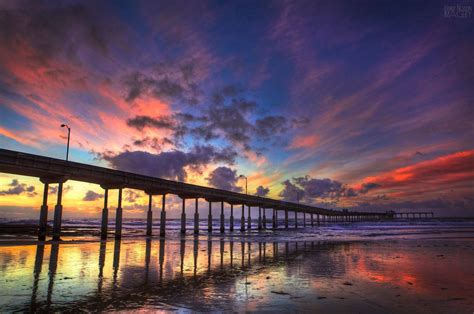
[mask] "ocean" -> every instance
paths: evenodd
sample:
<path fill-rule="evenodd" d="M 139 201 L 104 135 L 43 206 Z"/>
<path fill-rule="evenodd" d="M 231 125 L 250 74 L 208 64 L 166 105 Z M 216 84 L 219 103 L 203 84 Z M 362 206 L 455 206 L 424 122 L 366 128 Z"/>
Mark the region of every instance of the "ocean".
<path fill-rule="evenodd" d="M 225 234 L 219 233 L 219 220 L 214 220 L 214 233 L 207 234 L 207 221 L 202 219 L 200 235 L 193 235 L 193 220 L 188 220 L 186 236 L 180 235 L 180 220 L 167 220 L 167 237 L 158 238 L 159 220 L 154 223 L 155 236 L 150 239 L 145 238 L 145 221 L 140 219 L 124 220 L 123 239 L 114 240 L 111 221 L 109 241 L 99 241 L 98 232 L 101 223 L 96 220 L 65 220 L 63 241 L 56 242 L 36 242 L 34 234 L 23 236 L 2 232 L 0 239 L 0 312 L 73 311 L 97 312 L 103 311 L 244 312 L 261 312 L 418 313 L 472 313 L 474 306 L 474 222 L 470 220 L 416 220 L 323 224 L 319 226 L 294 229 L 262 230 L 238 231 L 241 221 L 235 220 L 235 231 L 230 234 L 227 221 Z M 37 221 L 3 221 L 1 225 L 29 225 Z"/>

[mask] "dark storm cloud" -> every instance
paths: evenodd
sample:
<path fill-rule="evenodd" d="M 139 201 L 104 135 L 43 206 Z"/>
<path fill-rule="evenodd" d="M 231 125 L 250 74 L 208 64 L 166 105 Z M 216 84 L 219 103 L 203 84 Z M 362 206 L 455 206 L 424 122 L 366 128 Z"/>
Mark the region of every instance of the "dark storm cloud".
<path fill-rule="evenodd" d="M 266 188 L 262 186 L 258 186 L 256 190 L 255 196 L 256 195 L 257 196 L 263 197 L 267 196 L 268 192 L 269 194 L 270 189 L 268 187 Z"/>
<path fill-rule="evenodd" d="M 221 162 L 229 164 L 233 164 L 237 154 L 233 149 L 229 148 L 218 150 L 214 146 L 207 145 L 205 146 L 195 146 L 189 152 L 185 152 L 177 150 L 153 154 L 142 151 L 127 151 L 116 154 L 106 153 L 99 154 L 99 158 L 108 161 L 112 167 L 121 170 L 151 176 L 185 181 L 187 175 L 185 167 L 189 167 L 195 171 L 199 171 L 201 167 L 210 163 L 214 163 Z"/>
<path fill-rule="evenodd" d="M 377 183 L 369 182 L 370 183 L 366 183 L 362 184 L 362 186 L 358 191 L 359 193 L 364 194 L 368 193 L 371 190 L 380 187 L 381 185 Z"/>
<path fill-rule="evenodd" d="M 0 195 L 27 195 L 28 197 L 32 197 L 36 195 L 35 188 L 34 186 L 28 186 L 27 184 L 21 183 L 16 179 L 13 179 L 11 183 L 7 185 L 10 187 L 5 190 L 0 191 Z"/>
<path fill-rule="evenodd" d="M 206 178 L 209 184 L 217 188 L 230 191 L 241 192 L 242 188 L 236 185 L 238 180 L 237 171 L 227 167 L 218 167 L 210 173 L 208 178 Z"/>
<path fill-rule="evenodd" d="M 83 198 L 83 201 L 94 201 L 100 199 L 104 197 L 104 195 L 102 194 L 97 193 L 91 190 L 88 190 Z"/>

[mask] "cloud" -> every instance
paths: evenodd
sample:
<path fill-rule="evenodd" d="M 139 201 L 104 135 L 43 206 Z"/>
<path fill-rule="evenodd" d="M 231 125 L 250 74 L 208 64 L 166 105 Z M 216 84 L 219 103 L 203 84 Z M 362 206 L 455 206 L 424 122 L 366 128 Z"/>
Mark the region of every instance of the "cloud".
<path fill-rule="evenodd" d="M 289 148 L 293 149 L 308 148 L 314 148 L 319 140 L 319 136 L 312 134 L 308 135 L 301 135 L 294 137 L 292 141 L 289 146 Z"/>
<path fill-rule="evenodd" d="M 225 148 L 218 151 L 214 146 L 208 145 L 202 146 L 195 146 L 188 152 L 177 150 L 170 151 L 154 154 L 142 151 L 126 151 L 116 154 L 108 152 L 102 153 L 98 157 L 109 162 L 112 167 L 120 170 L 152 176 L 182 181 L 186 181 L 187 173 L 184 167 L 188 167 L 195 171 L 199 172 L 201 167 L 210 163 L 214 163 L 221 162 L 229 164 L 233 164 L 237 154 L 232 148 Z"/>
<path fill-rule="evenodd" d="M 284 189 L 280 192 L 279 196 L 288 201 L 293 201 L 297 200 L 297 190 L 300 201 L 302 201 L 314 203 L 318 199 L 323 200 L 328 199 L 332 201 L 337 201 L 341 198 L 348 198 L 358 196 L 357 191 L 338 181 L 329 179 L 330 178 L 321 179 L 311 178 L 309 175 L 304 177 L 297 177 L 290 180 L 285 180 L 282 184 L 284 185 Z"/>
<path fill-rule="evenodd" d="M 312 178 L 308 176 L 303 177 L 293 178 L 294 183 L 300 186 L 304 189 L 306 197 L 311 198 L 319 198 L 323 199 L 327 198 L 332 199 L 337 199 L 341 197 L 352 197 L 357 195 L 355 191 L 351 188 L 346 187 L 344 184 L 338 181 L 329 179 L 330 178 L 320 179 Z"/>
<path fill-rule="evenodd" d="M 125 200 L 130 203 L 135 203 L 137 199 L 141 197 L 143 195 L 140 193 L 132 190 L 126 189 L 128 190 L 125 190 L 124 200 Z"/>
<path fill-rule="evenodd" d="M 154 97 L 161 100 L 179 100 L 189 104 L 197 104 L 199 95 L 198 78 L 196 75 L 197 59 L 189 61 L 181 61 L 169 60 L 154 64 L 147 73 L 138 71 L 125 75 L 122 80 L 127 92 L 124 100 L 130 103 L 141 97 L 148 96 Z"/>
<path fill-rule="evenodd" d="M 56 185 L 54 186 L 50 186 L 49 189 L 48 194 L 52 195 L 57 194 L 58 188 L 58 186 Z M 63 188 L 63 194 L 65 194 L 69 192 L 69 191 L 73 189 L 74 188 L 70 185 L 64 185 Z"/>
<path fill-rule="evenodd" d="M 381 185 L 376 183 L 370 182 L 366 183 L 363 183 L 358 191 L 360 193 L 365 194 L 369 192 L 371 190 L 380 187 Z"/>
<path fill-rule="evenodd" d="M 285 180 L 285 181 L 281 183 L 284 185 L 284 189 L 279 193 L 279 195 L 284 201 L 297 202 L 298 200 L 302 200 L 305 194 L 305 191 L 300 187 L 294 184 L 289 180 Z"/>
<path fill-rule="evenodd" d="M 263 197 L 267 196 L 270 190 L 268 187 L 266 188 L 262 186 L 258 186 L 256 190 L 255 196 L 256 195 L 262 197 Z"/>
<path fill-rule="evenodd" d="M 474 163 L 474 150 L 458 152 L 443 156 L 434 159 L 416 163 L 412 165 L 395 169 L 387 172 L 382 173 L 376 176 L 366 177 L 361 184 L 361 193 L 369 188 L 378 188 L 400 193 L 399 196 L 423 193 L 425 191 L 447 191 L 456 188 L 467 190 L 472 189 L 472 183 L 474 179 L 474 172 L 472 171 Z"/>
<path fill-rule="evenodd" d="M 28 197 L 32 197 L 36 195 L 35 188 L 34 186 L 28 186 L 28 185 L 24 183 L 20 183 L 17 179 L 13 179 L 11 183 L 7 185 L 9 188 L 5 190 L 1 190 L 0 192 L 0 196 L 3 195 L 27 195 Z"/>
<path fill-rule="evenodd" d="M 287 119 L 282 116 L 267 116 L 256 120 L 255 125 L 255 133 L 257 137 L 264 138 L 269 138 L 285 132 L 288 130 Z"/>
<path fill-rule="evenodd" d="M 154 118 L 147 116 L 136 116 L 127 120 L 127 125 L 141 131 L 146 127 L 150 127 L 158 129 L 175 129 L 176 125 L 175 121 L 169 116 L 163 116 Z"/>
<path fill-rule="evenodd" d="M 385 211 L 392 210 L 398 212 L 411 212 L 432 211 L 438 214 L 445 215 L 469 215 L 474 205 L 474 200 L 467 198 L 452 199 L 452 200 L 438 198 L 415 201 L 408 200 L 406 201 L 398 201 L 386 202 L 387 198 L 383 198 L 379 200 L 384 202 L 379 203 L 359 202 L 355 206 L 349 207 L 350 210 L 381 211 Z"/>
<path fill-rule="evenodd" d="M 91 190 L 88 190 L 83 198 L 83 201 L 95 201 L 104 197 L 104 195 L 102 194 L 97 193 Z"/>
<path fill-rule="evenodd" d="M 206 178 L 209 184 L 217 188 L 230 191 L 241 192 L 242 188 L 236 185 L 238 180 L 237 171 L 227 167 L 218 167 L 210 173 L 208 178 Z"/>

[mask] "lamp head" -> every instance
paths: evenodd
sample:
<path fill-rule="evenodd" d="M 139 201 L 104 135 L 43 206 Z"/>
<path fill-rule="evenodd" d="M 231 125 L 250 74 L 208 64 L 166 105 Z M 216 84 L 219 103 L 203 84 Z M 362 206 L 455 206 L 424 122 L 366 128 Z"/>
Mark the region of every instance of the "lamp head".
<path fill-rule="evenodd" d="M 65 127 L 66 125 L 65 124 L 61 124 L 61 127 Z"/>

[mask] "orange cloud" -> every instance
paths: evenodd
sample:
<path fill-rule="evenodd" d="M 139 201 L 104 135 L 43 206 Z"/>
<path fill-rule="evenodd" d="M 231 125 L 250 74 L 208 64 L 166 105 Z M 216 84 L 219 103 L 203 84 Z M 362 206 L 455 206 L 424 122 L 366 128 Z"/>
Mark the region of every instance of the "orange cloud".
<path fill-rule="evenodd" d="M 404 191 L 400 196 L 406 193 L 413 195 L 423 191 L 428 191 L 433 192 L 437 190 L 450 189 L 457 187 L 470 187 L 474 181 L 474 150 L 470 150 L 439 157 L 435 159 L 421 162 L 405 167 L 399 168 L 376 176 L 366 177 L 355 189 L 361 189 L 363 184 L 372 183 L 379 184 L 374 189 L 400 191 Z"/>
<path fill-rule="evenodd" d="M 293 149 L 306 148 L 313 148 L 319 141 L 319 137 L 315 135 L 307 135 L 303 136 L 296 136 L 293 140 L 291 144 L 290 143 L 289 148 Z"/>

